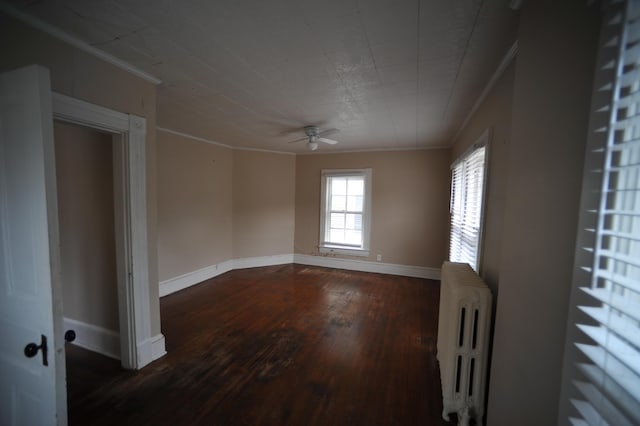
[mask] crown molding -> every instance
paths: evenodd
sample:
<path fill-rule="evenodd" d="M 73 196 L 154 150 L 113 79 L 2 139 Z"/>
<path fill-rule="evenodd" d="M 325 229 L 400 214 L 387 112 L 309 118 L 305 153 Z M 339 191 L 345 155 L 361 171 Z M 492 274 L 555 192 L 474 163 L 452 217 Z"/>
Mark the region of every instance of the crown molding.
<path fill-rule="evenodd" d="M 445 146 L 423 147 L 377 149 L 373 149 L 334 151 L 308 152 L 297 153 L 246 147 L 241 147 L 229 145 L 214 141 L 187 133 L 170 129 L 164 127 L 156 126 L 156 130 L 162 132 L 171 134 L 198 141 L 232 150 L 271 153 L 285 155 L 315 155 L 336 154 L 359 153 L 391 152 L 398 151 L 418 151 L 431 150 L 448 149 L 451 147 Z"/>
<path fill-rule="evenodd" d="M 142 70 L 126 62 L 83 41 L 78 38 L 19 9 L 3 2 L 0 2 L 0 10 L 10 16 L 30 26 L 72 46 L 82 51 L 100 59 L 148 82 L 157 85 L 162 83 L 161 80 Z"/>
<path fill-rule="evenodd" d="M 234 149 L 233 146 L 214 141 L 204 138 L 192 135 L 188 133 L 178 131 L 163 127 L 157 126 L 155 130 L 175 135 L 194 140 L 214 145 L 221 147 L 230 149 Z"/>
<path fill-rule="evenodd" d="M 252 151 L 286 155 L 296 155 L 293 153 L 280 151 L 261 149 L 256 148 L 238 147 L 225 144 L 189 134 L 187 133 L 174 130 L 158 126 L 157 125 L 156 130 L 190 139 L 225 148 L 232 150 Z"/>
<path fill-rule="evenodd" d="M 451 141 L 450 146 L 453 146 L 473 116 L 487 97 L 489 93 L 508 67 L 516 57 L 518 52 L 518 40 L 516 40 L 504 56 L 497 68 L 471 109 L 463 122 Z"/>
<path fill-rule="evenodd" d="M 385 148 L 358 149 L 348 150 L 338 150 L 322 151 L 304 152 L 298 153 L 295 155 L 319 155 L 338 154 L 361 153 L 391 152 L 416 151 L 425 151 L 446 149 L 450 149 L 451 147 L 447 145 L 439 145 L 435 146 L 411 147 Z"/>

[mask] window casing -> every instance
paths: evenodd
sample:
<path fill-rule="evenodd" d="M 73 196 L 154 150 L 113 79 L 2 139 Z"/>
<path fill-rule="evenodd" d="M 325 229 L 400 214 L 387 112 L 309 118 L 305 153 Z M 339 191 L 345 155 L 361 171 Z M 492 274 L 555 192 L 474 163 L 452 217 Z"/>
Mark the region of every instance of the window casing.
<path fill-rule="evenodd" d="M 640 1 L 629 0 L 625 2 L 609 1 L 603 18 L 596 71 L 594 76 L 595 86 L 585 161 L 581 205 L 565 351 L 561 408 L 559 424 L 588 425 L 640 425 L 640 51 Z"/>
<path fill-rule="evenodd" d="M 371 183 L 372 173 L 371 169 L 356 169 L 352 170 L 322 170 L 321 200 L 320 241 L 320 252 L 361 256 L 368 256 L 369 252 L 371 209 Z"/>
<path fill-rule="evenodd" d="M 476 143 L 456 161 L 451 166 L 450 231 L 449 261 L 467 263 L 476 271 L 479 272 L 481 242 L 483 225 L 483 214 L 488 141 L 488 131 L 486 131 Z"/>

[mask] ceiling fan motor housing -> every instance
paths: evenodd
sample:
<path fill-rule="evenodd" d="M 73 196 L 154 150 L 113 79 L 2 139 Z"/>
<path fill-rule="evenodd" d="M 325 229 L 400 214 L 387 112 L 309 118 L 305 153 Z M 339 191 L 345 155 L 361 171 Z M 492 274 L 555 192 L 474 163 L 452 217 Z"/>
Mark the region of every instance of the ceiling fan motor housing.
<path fill-rule="evenodd" d="M 325 134 L 333 134 L 339 131 L 336 129 L 330 129 L 320 132 L 318 126 L 310 125 L 303 128 L 304 132 L 307 137 L 307 146 L 309 150 L 314 151 L 318 148 L 318 142 L 322 142 L 327 143 L 333 145 L 338 142 L 324 137 Z M 303 139 L 297 141 L 305 140 Z"/>
<path fill-rule="evenodd" d="M 305 126 L 304 129 L 306 135 L 310 138 L 317 138 L 319 133 L 319 130 L 317 126 Z"/>

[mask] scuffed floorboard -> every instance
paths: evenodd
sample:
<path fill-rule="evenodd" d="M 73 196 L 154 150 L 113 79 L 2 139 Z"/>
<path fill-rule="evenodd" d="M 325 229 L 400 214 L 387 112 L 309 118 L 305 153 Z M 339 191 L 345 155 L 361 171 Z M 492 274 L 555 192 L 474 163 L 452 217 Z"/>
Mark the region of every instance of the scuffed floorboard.
<path fill-rule="evenodd" d="M 161 299 L 162 329 L 167 341 L 167 355 L 138 372 L 123 371 L 115 361 L 73 346 L 67 346 L 69 413 L 70 425 L 448 425 L 440 418 L 442 407 L 439 373 L 435 353 L 438 311 L 439 282 L 420 279 L 293 265 L 284 265 L 233 271 Z"/>

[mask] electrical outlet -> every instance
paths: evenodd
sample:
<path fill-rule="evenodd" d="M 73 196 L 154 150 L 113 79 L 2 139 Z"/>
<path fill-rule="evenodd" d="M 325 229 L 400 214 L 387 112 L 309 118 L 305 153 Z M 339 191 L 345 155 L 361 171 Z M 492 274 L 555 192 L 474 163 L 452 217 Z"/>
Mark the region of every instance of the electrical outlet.
<path fill-rule="evenodd" d="M 377 260 L 378 262 L 382 261 L 382 255 L 380 254 L 377 255 Z"/>

